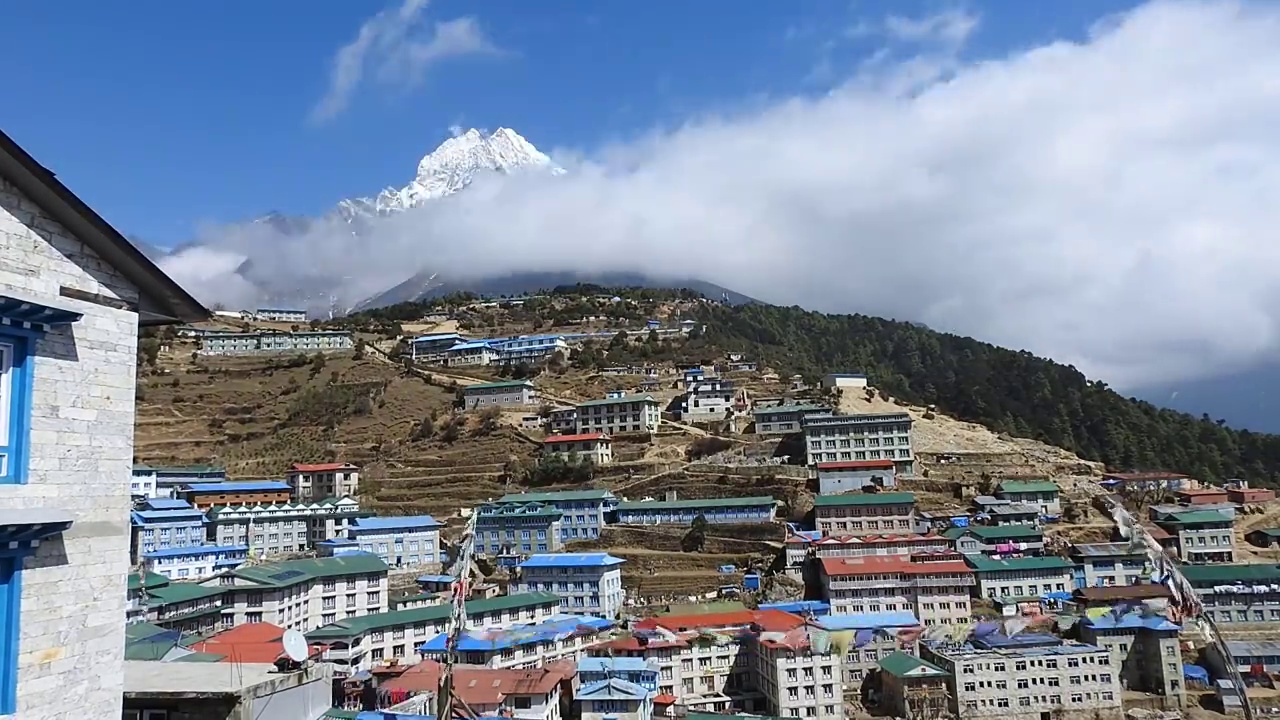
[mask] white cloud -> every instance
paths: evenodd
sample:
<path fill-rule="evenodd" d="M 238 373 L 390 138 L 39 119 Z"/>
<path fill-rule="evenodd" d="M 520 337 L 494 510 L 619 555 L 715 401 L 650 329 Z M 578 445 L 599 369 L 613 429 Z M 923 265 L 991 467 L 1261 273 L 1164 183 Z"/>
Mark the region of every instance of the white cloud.
<path fill-rule="evenodd" d="M 517 176 L 480 183 L 449 200 L 382 222 L 358 239 L 343 225 L 322 223 L 302 235 L 270 237 L 238 231 L 208 235 L 202 242 L 253 261 L 257 277 L 302 286 L 338 287 L 344 297 L 368 296 L 426 266 L 447 276 L 524 270 L 634 270 L 703 278 L 770 302 L 902 318 L 1055 357 L 1120 386 L 1191 377 L 1280 356 L 1280 244 L 1274 237 L 1280 210 L 1280 6 L 1161 1 L 1096 26 L 1085 43 L 1057 42 L 940 73 L 918 59 L 866 68 L 834 92 L 819 99 L 797 97 L 737 115 L 701 119 L 624 144 L 588 152 L 557 179 Z M 213 281 L 219 267 L 204 259 L 193 290 L 212 300 L 233 283 Z M 166 267 L 185 282 L 189 278 L 172 259 Z"/>
<path fill-rule="evenodd" d="M 429 67 L 443 59 L 478 54 L 497 54 L 499 50 L 485 35 L 474 17 L 464 17 L 435 23 L 429 33 L 426 29 L 423 17 L 429 0 L 405 0 L 397 9 L 383 10 L 366 21 L 351 42 L 339 49 L 334 58 L 328 90 L 310 114 L 313 121 L 322 122 L 339 114 L 347 108 L 354 94 L 371 72 L 375 81 L 387 86 L 412 87 L 418 84 Z"/>
<path fill-rule="evenodd" d="M 911 18 L 903 16 L 891 16 L 885 19 L 884 30 L 889 36 L 902 42 L 923 43 L 933 42 L 951 46 L 959 46 L 966 42 L 978 26 L 978 17 L 959 9 L 953 9 L 921 18 Z"/>

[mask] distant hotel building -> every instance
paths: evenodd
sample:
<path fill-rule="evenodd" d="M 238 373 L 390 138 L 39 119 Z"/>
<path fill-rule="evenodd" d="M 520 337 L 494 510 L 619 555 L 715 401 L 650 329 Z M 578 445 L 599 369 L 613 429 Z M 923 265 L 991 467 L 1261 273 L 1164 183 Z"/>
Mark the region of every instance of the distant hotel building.
<path fill-rule="evenodd" d="M 617 510 L 619 500 L 608 490 L 581 490 L 579 491 L 561 491 L 537 493 L 518 493 L 505 495 L 497 501 L 502 504 L 519 503 L 537 503 L 559 510 L 562 514 L 559 524 L 561 538 L 565 541 L 576 539 L 596 539 L 606 524 L 606 516 Z"/>
<path fill-rule="evenodd" d="M 861 492 L 839 495 L 825 495 L 814 498 L 816 528 L 825 535 L 879 535 L 888 533 L 909 534 L 915 529 L 915 496 L 908 492 L 884 492 L 870 493 Z"/>
<path fill-rule="evenodd" d="M 947 551 L 907 555 L 848 557 L 825 557 L 820 559 L 822 587 L 833 615 L 909 611 L 926 625 L 967 624 L 972 612 L 970 597 L 974 581 L 974 573 L 957 553 Z"/>
<path fill-rule="evenodd" d="M 222 622 L 225 627 L 264 622 L 305 632 L 336 621 L 387 612 L 388 604 L 387 565 L 378 558 L 362 553 L 343 557 L 293 560 L 241 567 L 223 576 L 205 581 L 204 585 L 224 589 Z"/>
<path fill-rule="evenodd" d="M 439 542 L 439 530 L 445 526 L 429 515 L 395 517 L 371 517 L 357 518 L 348 531 L 348 538 L 359 544 L 361 551 L 379 556 L 390 567 L 438 566 L 444 561 Z"/>
<path fill-rule="evenodd" d="M 197 580 L 209 577 L 223 570 L 233 569 L 243 563 L 248 557 L 248 546 L 224 546 L 203 544 L 194 546 L 174 547 L 141 553 L 144 570 L 158 574 L 170 580 Z"/>
<path fill-rule="evenodd" d="M 232 506 L 288 503 L 291 499 L 291 489 L 288 484 L 276 481 L 237 481 L 239 482 L 201 483 L 187 485 L 178 492 L 181 497 L 197 508 L 204 510 L 217 506 Z"/>
<path fill-rule="evenodd" d="M 775 516 L 777 501 L 771 496 L 733 498 L 621 502 L 617 508 L 618 523 L 648 525 L 666 524 L 689 525 L 700 515 L 710 524 L 755 523 L 772 522 Z"/>
<path fill-rule="evenodd" d="M 622 584 L 621 566 L 626 561 L 604 553 L 558 553 L 534 555 L 518 565 L 520 578 L 512 584 L 511 593 L 549 592 L 561 597 L 561 611 L 565 613 L 590 615 L 612 619 L 617 618 L 623 607 L 625 595 Z"/>
<path fill-rule="evenodd" d="M 409 341 L 411 356 L 414 361 L 431 362 L 443 359 L 446 352 L 456 345 L 466 342 L 466 338 L 456 333 L 439 333 L 423 335 Z"/>
<path fill-rule="evenodd" d="M 612 435 L 623 433 L 653 433 L 657 431 L 660 419 L 659 403 L 651 395 L 629 396 L 621 392 L 602 399 L 579 403 L 576 407 L 576 424 L 578 433 L 606 433 Z"/>
<path fill-rule="evenodd" d="M 299 353 L 332 352 L 354 349 L 354 335 L 347 331 L 302 331 L 298 332 L 265 331 L 261 332 L 229 333 L 202 336 L 198 353 L 205 355 L 249 355 L 279 353 Z"/>
<path fill-rule="evenodd" d="M 499 352 L 499 361 L 505 364 L 516 364 L 520 362 L 536 362 L 548 358 L 558 351 L 567 356 L 569 349 L 568 344 L 562 336 L 552 335 L 543 336 L 527 336 L 502 340 L 494 342 Z"/>
<path fill-rule="evenodd" d="M 131 513 L 133 557 L 135 562 L 145 553 L 174 548 L 186 548 L 205 545 L 205 513 L 183 501 L 161 500 L 153 504 L 147 504 Z"/>
<path fill-rule="evenodd" d="M 286 475 L 286 480 L 293 491 L 295 499 L 301 502 L 313 502 L 331 498 L 354 497 L 358 494 L 359 480 L 359 467 L 349 463 L 334 463 L 306 464 L 294 463 Z"/>
<path fill-rule="evenodd" d="M 562 533 L 562 512 L 554 507 L 540 502 L 513 502 L 501 501 L 483 504 L 476 509 L 478 515 L 473 550 L 478 554 L 499 555 L 528 555 L 536 553 L 557 552 L 563 548 Z"/>
<path fill-rule="evenodd" d="M 266 322 L 297 323 L 306 323 L 308 319 L 306 310 L 290 309 L 257 309 L 254 314 L 255 320 Z"/>
<path fill-rule="evenodd" d="M 907 412 L 896 413 L 818 416 L 804 418 L 804 431 L 808 464 L 885 459 L 894 461 L 897 475 L 914 476 L 914 462 L 910 434 L 912 420 Z"/>
<path fill-rule="evenodd" d="M 319 542 L 337 537 L 344 537 L 358 519 L 372 514 L 360 511 L 358 502 L 351 498 L 330 498 L 314 503 L 291 503 L 227 506 L 216 506 L 208 510 L 208 534 L 211 541 L 221 545 L 247 545 L 259 557 L 312 550 Z"/>
<path fill-rule="evenodd" d="M 611 438 L 604 433 L 593 432 L 573 435 L 554 435 L 543 439 L 543 454 L 566 460 L 589 460 L 596 465 L 603 465 L 611 463 L 613 459 Z"/>
<path fill-rule="evenodd" d="M 755 433 L 761 435 L 786 435 L 800 432 L 803 427 L 803 421 L 809 417 L 831 416 L 832 412 L 830 408 L 824 406 L 810 405 L 773 405 L 775 406 L 757 407 L 753 412 L 755 427 Z"/>
<path fill-rule="evenodd" d="M 176 491 L 187 485 L 201 483 L 202 484 L 226 482 L 226 472 L 224 468 L 209 466 L 155 467 L 139 464 L 134 464 L 130 488 L 133 496 L 151 498 L 173 498 Z"/>
<path fill-rule="evenodd" d="M 462 388 L 466 410 L 494 407 L 524 407 L 537 404 L 539 399 L 536 387 L 532 381 L 526 380 L 483 383 L 466 386 Z"/>

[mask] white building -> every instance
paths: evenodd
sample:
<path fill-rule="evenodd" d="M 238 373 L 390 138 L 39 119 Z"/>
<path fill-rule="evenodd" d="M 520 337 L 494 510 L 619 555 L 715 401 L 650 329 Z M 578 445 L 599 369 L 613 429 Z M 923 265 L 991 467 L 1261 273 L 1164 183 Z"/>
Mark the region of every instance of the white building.
<path fill-rule="evenodd" d="M 604 553 L 558 553 L 533 555 L 519 565 L 519 579 L 512 585 L 512 592 L 528 593 L 537 592 L 552 592 L 561 598 L 561 612 L 573 614 L 583 614 L 612 619 L 617 617 L 624 605 L 625 595 L 622 584 L 621 567 L 626 561 Z"/>
<path fill-rule="evenodd" d="M 361 511 L 357 501 L 349 497 L 328 499 L 311 503 L 300 502 L 263 505 L 217 506 L 207 511 L 209 539 L 217 544 L 249 546 L 255 558 L 312 550 L 318 542 L 345 536 L 358 519 L 372 514 Z"/>
<path fill-rule="evenodd" d="M 612 435 L 623 433 L 656 433 L 660 420 L 659 402 L 649 395 L 631 396 L 622 393 L 618 393 L 602 399 L 579 403 L 576 407 L 576 428 L 578 433 L 604 433 Z"/>
<path fill-rule="evenodd" d="M 8 136 L 0 132 L 0 542 L 6 550 L 0 562 L 0 713 L 30 720 L 68 717 L 119 718 L 122 712 L 124 624 L 129 552 L 130 469 L 132 461 L 138 327 L 206 320 L 208 312 Z"/>
<path fill-rule="evenodd" d="M 360 468 L 350 463 L 322 463 L 314 464 L 294 463 L 286 474 L 286 482 L 292 487 L 294 499 L 300 502 L 316 502 L 331 498 L 355 497 L 358 493 Z"/>
<path fill-rule="evenodd" d="M 806 626 L 789 631 L 761 633 L 756 642 L 755 661 L 758 687 L 763 691 L 773 712 L 780 717 L 803 717 L 821 720 L 844 720 L 844 690 L 842 658 L 829 644 L 824 648 L 815 648 L 811 640 L 813 634 L 826 634 L 825 630 L 815 626 Z"/>
<path fill-rule="evenodd" d="M 914 476 L 914 460 L 910 434 L 912 419 L 907 412 L 822 416 L 804 417 L 804 430 L 808 464 L 886 459 L 894 461 L 897 475 Z"/>
<path fill-rule="evenodd" d="M 598 465 L 612 463 L 612 440 L 607 434 L 593 432 L 573 435 L 552 435 L 543 440 L 543 455 L 556 456 L 568 460 L 579 460 L 587 459 Z"/>
<path fill-rule="evenodd" d="M 237 567 L 248 558 L 248 546 L 225 546 L 202 544 L 198 545 L 154 550 L 141 553 L 144 570 L 161 575 L 171 580 L 198 580 L 210 577 L 219 572 Z"/>
<path fill-rule="evenodd" d="M 477 341 L 461 342 L 448 349 L 445 353 L 445 363 L 451 367 L 486 366 L 498 361 L 501 355 L 500 351 L 489 341 L 479 340 Z"/>
<path fill-rule="evenodd" d="M 547 419 L 547 432 L 551 434 L 571 434 L 576 432 L 577 424 L 577 409 L 574 407 L 558 407 L 551 410 Z"/>
<path fill-rule="evenodd" d="M 513 626 L 503 630 L 465 631 L 458 642 L 457 649 L 466 664 L 497 668 L 530 668 L 543 666 L 551 662 L 567 659 L 575 662 L 585 655 L 585 649 L 598 640 L 596 635 L 612 628 L 614 624 L 611 620 L 589 616 L 560 614 L 536 623 Z M 442 632 L 416 648 L 418 652 L 431 659 L 443 659 L 446 646 L 446 635 Z"/>
<path fill-rule="evenodd" d="M 716 378 L 691 381 L 681 404 L 680 418 L 683 423 L 710 423 L 722 421 L 733 417 L 735 388 L 732 381 Z"/>
<path fill-rule="evenodd" d="M 266 322 L 297 323 L 306 323 L 308 319 L 306 310 L 296 309 L 258 309 L 254 314 L 255 319 L 259 321 Z"/>
<path fill-rule="evenodd" d="M 203 585 L 225 588 L 221 622 L 224 627 L 264 622 L 305 632 L 333 622 L 387 612 L 388 604 L 387 565 L 378 558 L 362 553 L 340 557 L 304 559 L 244 566 L 205 581 Z"/>
<path fill-rule="evenodd" d="M 486 383 L 482 383 L 466 386 L 462 390 L 466 410 L 483 409 L 490 407 L 525 407 L 539 403 L 539 398 L 535 384 L 527 379 Z"/>
<path fill-rule="evenodd" d="M 965 554 L 965 560 L 973 568 L 977 578 L 979 595 L 986 598 L 1035 599 L 1054 593 L 1070 593 L 1074 588 L 1074 563 L 1057 556 L 996 558 L 978 554 Z"/>
<path fill-rule="evenodd" d="M 439 531 L 444 525 L 428 515 L 417 516 L 357 518 L 348 531 L 348 538 L 358 543 L 362 551 L 376 555 L 392 567 L 438 566 L 445 561 L 439 543 Z"/>
<path fill-rule="evenodd" d="M 820 561 L 823 594 L 830 604 L 832 615 L 899 612 L 909 611 L 926 626 L 968 624 L 972 611 L 970 596 L 974 583 L 974 574 L 958 553 L 935 552 L 926 554 L 853 557 L 823 557 Z"/>
<path fill-rule="evenodd" d="M 830 373 L 823 377 L 821 383 L 822 387 L 827 388 L 851 389 L 866 388 L 868 385 L 868 380 L 865 374 L 849 373 Z"/>
<path fill-rule="evenodd" d="M 608 678 L 588 684 L 584 684 L 575 696 L 574 701 L 578 707 L 581 720 L 649 720 L 653 717 L 654 693 L 636 684 L 617 678 Z"/>

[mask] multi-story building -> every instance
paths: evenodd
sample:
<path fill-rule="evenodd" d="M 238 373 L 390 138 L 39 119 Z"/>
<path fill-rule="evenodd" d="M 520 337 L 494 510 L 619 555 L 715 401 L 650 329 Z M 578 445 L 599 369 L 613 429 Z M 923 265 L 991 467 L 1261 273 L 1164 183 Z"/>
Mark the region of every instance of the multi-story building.
<path fill-rule="evenodd" d="M 752 413 L 755 425 L 755 433 L 761 435 L 787 435 L 801 432 L 805 417 L 829 416 L 833 413 L 829 407 L 814 405 L 800 405 L 775 405 L 755 408 Z"/>
<path fill-rule="evenodd" d="M 312 464 L 294 463 L 286 474 L 286 481 L 292 490 L 297 501 L 307 503 L 320 501 L 330 498 L 354 497 L 358 494 L 360 468 L 350 463 L 328 463 Z"/>
<path fill-rule="evenodd" d="M 562 336 L 550 335 L 543 336 L 526 336 L 508 339 L 495 342 L 500 352 L 499 361 L 506 364 L 515 364 L 521 362 L 536 362 L 549 358 L 558 352 L 567 357 L 569 353 L 569 345 Z"/>
<path fill-rule="evenodd" d="M 886 535 L 838 536 L 819 537 L 812 542 L 813 553 L 817 558 L 833 557 L 852 557 L 912 555 L 919 553 L 938 553 L 952 550 L 952 542 L 943 535 L 929 534 L 905 534 L 901 535 L 885 534 Z"/>
<path fill-rule="evenodd" d="M 574 407 L 558 407 L 552 409 L 548 415 L 546 423 L 546 431 L 550 434 L 571 434 L 577 432 L 577 409 Z"/>
<path fill-rule="evenodd" d="M 1137 585 L 1147 572 L 1149 564 L 1146 552 L 1127 542 L 1109 542 L 1107 543 L 1079 543 L 1072 546 L 1070 556 L 1079 568 L 1076 587 L 1108 587 Z"/>
<path fill-rule="evenodd" d="M 534 555 L 518 565 L 519 577 L 512 585 L 512 593 L 552 592 L 561 598 L 561 611 L 570 614 L 583 614 L 612 619 L 617 618 L 624 606 L 625 594 L 622 584 L 621 567 L 626 561 L 604 553 L 558 553 Z"/>
<path fill-rule="evenodd" d="M 1031 505 L 1001 501 L 981 508 L 981 512 L 987 516 L 987 522 L 992 525 L 1000 526 L 1009 525 L 1022 525 L 1039 526 L 1042 513 L 1039 507 Z"/>
<path fill-rule="evenodd" d="M 580 720 L 650 720 L 653 716 L 655 694 L 636 684 L 617 678 L 609 678 L 589 683 L 583 683 L 580 690 L 575 694 L 574 702 L 577 706 Z"/>
<path fill-rule="evenodd" d="M 445 526 L 430 515 L 394 517 L 357 517 L 348 531 L 348 538 L 358 543 L 362 551 L 376 555 L 391 567 L 409 567 L 428 566 L 438 568 L 444 561 L 439 542 L 439 530 Z"/>
<path fill-rule="evenodd" d="M 558 663 L 547 667 L 523 669 L 498 669 L 460 665 L 454 667 L 452 676 L 455 695 L 477 718 L 510 718 L 514 720 L 562 720 L 567 702 L 567 690 L 578 685 L 573 680 L 572 668 L 565 663 Z M 414 693 L 412 699 L 392 707 L 388 716 L 404 718 L 419 711 L 428 712 L 433 708 L 434 692 L 439 686 L 442 667 L 438 662 L 427 660 L 408 666 L 384 666 L 380 671 L 379 689 L 394 694 Z M 412 706 L 422 700 L 422 707 Z"/>
<path fill-rule="evenodd" d="M 207 511 L 207 529 L 209 541 L 221 545 L 248 545 L 253 556 L 260 557 L 308 551 L 322 541 L 345 536 L 357 519 L 370 516 L 370 512 L 362 512 L 357 501 L 347 496 L 308 503 L 302 502 L 264 505 L 216 506 Z"/>
<path fill-rule="evenodd" d="M 639 686 L 652 693 L 657 693 L 660 670 L 656 662 L 637 657 L 586 657 L 577 661 L 577 671 L 579 683 L 585 685 L 611 678 L 617 678 Z"/>
<path fill-rule="evenodd" d="M 985 525 L 972 525 L 964 527 L 954 527 L 944 531 L 943 535 L 951 540 L 958 552 L 969 554 L 975 553 L 993 555 L 1038 554 L 1044 550 L 1044 533 L 1037 526 L 1022 524 L 1010 524 L 1001 526 Z"/>
<path fill-rule="evenodd" d="M 604 433 L 612 435 L 623 433 L 656 433 L 659 424 L 660 416 L 659 402 L 649 395 L 631 396 L 621 393 L 617 393 L 603 399 L 589 401 L 576 405 L 576 432 L 581 433 Z"/>
<path fill-rule="evenodd" d="M 751 497 L 683 500 L 649 500 L 620 502 L 617 507 L 618 522 L 626 524 L 650 525 L 663 524 L 690 525 L 700 515 L 710 524 L 756 523 L 773 522 L 778 502 L 771 496 Z"/>
<path fill-rule="evenodd" d="M 132 479 L 130 485 L 131 495 L 152 498 L 171 498 L 185 486 L 200 483 L 218 483 L 226 481 L 226 473 L 224 468 L 209 466 L 163 467 L 153 467 L 135 463 L 132 472 Z"/>
<path fill-rule="evenodd" d="M 588 460 L 597 466 L 612 463 L 612 440 L 607 434 L 595 432 L 570 435 L 553 435 L 543 439 L 543 455 L 550 457 L 557 457 L 561 459 L 576 462 Z"/>
<path fill-rule="evenodd" d="M 369 669 L 378 663 L 397 659 L 403 664 L 414 664 L 420 659 L 416 651 L 418 646 L 444 632 L 450 620 L 452 607 L 449 603 L 387 612 L 369 613 L 338 620 L 307 632 L 307 641 L 325 646 L 324 659 L 352 673 Z M 544 622 L 556 616 L 559 606 L 559 598 L 549 593 L 509 595 L 491 599 L 469 601 L 466 606 L 469 626 L 474 629 L 499 630 L 522 624 Z M 463 660 L 470 664 L 476 657 L 464 656 Z"/>
<path fill-rule="evenodd" d="M 892 488 L 896 486 L 896 466 L 893 460 L 865 460 L 861 461 L 826 462 L 819 463 L 813 468 L 818 480 L 819 495 L 837 495 L 852 492 L 859 492 L 867 488 Z"/>
<path fill-rule="evenodd" d="M 1219 625 L 1232 624 L 1276 623 L 1280 618 L 1280 565 L 1272 563 L 1244 564 L 1184 565 L 1180 570 L 1195 590 L 1207 614 Z"/>
<path fill-rule="evenodd" d="M 1061 515 L 1060 488 L 1056 483 L 1045 481 L 1004 481 L 997 486 L 996 496 L 1014 503 L 1036 506 L 1044 515 L 1053 516 Z"/>
<path fill-rule="evenodd" d="M 970 598 L 974 582 L 974 573 L 959 555 L 950 551 L 903 556 L 835 557 L 822 558 L 820 574 L 824 597 L 830 603 L 832 615 L 910 611 L 927 626 L 968 623 L 972 611 Z"/>
<path fill-rule="evenodd" d="M 457 650 L 466 664 L 497 668 L 535 668 L 560 660 L 569 660 L 576 664 L 588 646 L 596 642 L 595 635 L 610 629 L 615 625 L 612 621 L 596 617 L 558 614 L 537 623 L 519 625 L 500 630 L 490 629 L 465 631 L 457 644 Z M 442 632 L 418 646 L 416 650 L 428 659 L 443 659 L 446 652 L 446 633 Z"/>
<path fill-rule="evenodd" d="M 266 322 L 297 323 L 306 323 L 308 319 L 306 310 L 300 309 L 279 309 L 266 308 L 262 309 L 257 309 L 254 314 L 255 319 L 259 321 Z"/>
<path fill-rule="evenodd" d="M 170 630 L 176 630 L 184 634 L 204 634 L 222 629 L 222 613 L 224 588 L 212 587 L 190 582 L 165 583 L 146 588 L 145 598 L 140 605 L 145 610 L 145 621 Z"/>
<path fill-rule="evenodd" d="M 1235 559 L 1233 519 L 1216 510 L 1191 510 L 1170 514 L 1155 523 L 1176 538 L 1179 558 L 1185 563 L 1197 564 L 1210 563 L 1232 563 Z"/>
<path fill-rule="evenodd" d="M 1073 574 L 1074 565 L 1066 559 L 1054 556 L 1036 557 L 1021 557 L 998 559 L 978 554 L 966 554 L 965 561 L 974 569 L 977 579 L 979 596 L 987 598 L 1004 599 L 1037 599 L 1053 593 L 1070 593 L 1074 588 Z"/>
<path fill-rule="evenodd" d="M 881 684 L 882 707 L 893 716 L 910 720 L 929 720 L 946 716 L 949 708 L 948 673 L 940 668 L 913 655 L 895 650 L 879 660 Z"/>
<path fill-rule="evenodd" d="M 502 354 L 491 342 L 483 340 L 461 342 L 448 349 L 444 355 L 445 364 L 452 367 L 486 366 L 498 361 Z"/>
<path fill-rule="evenodd" d="M 296 332 L 263 331 L 259 332 L 227 333 L 200 337 L 199 353 L 205 355 L 248 355 L 295 352 L 299 353 L 334 352 L 351 350 L 355 347 L 354 335 L 347 331 L 302 331 Z"/>
<path fill-rule="evenodd" d="M 174 548 L 184 548 L 206 544 L 205 524 L 206 520 L 205 513 L 182 501 L 182 507 L 158 509 L 147 505 L 130 513 L 132 532 L 132 561 L 136 563 L 143 553 Z"/>
<path fill-rule="evenodd" d="M 682 422 L 698 424 L 714 423 L 732 418 L 734 407 L 734 397 L 736 389 L 732 381 L 718 378 L 687 382 L 687 391 L 680 404 L 680 418 Z"/>
<path fill-rule="evenodd" d="M 950 711 L 958 717 L 997 716 L 1011 720 L 1042 720 L 1046 717 L 1061 717 L 1070 720 L 1113 720 L 1123 717 L 1119 668 L 1113 664 L 1111 654 L 1107 649 L 1071 641 L 1065 642 L 1053 635 L 1024 633 L 1011 637 L 993 635 L 977 638 L 964 645 L 921 645 L 919 658 L 950 674 Z"/>
<path fill-rule="evenodd" d="M 152 588 L 164 586 L 169 584 L 169 579 L 155 573 L 135 572 L 129 574 L 127 581 L 126 600 L 126 624 L 147 622 L 146 602 L 147 603 L 146 591 Z"/>
<path fill-rule="evenodd" d="M 858 698 L 865 680 L 874 674 L 881 659 L 900 649 L 914 654 L 923 628 L 911 610 L 898 610 L 869 613 L 826 615 L 814 620 L 820 627 L 831 633 L 853 634 L 858 641 L 847 647 L 842 665 L 842 676 L 846 694 Z"/>
<path fill-rule="evenodd" d="M 807 625 L 786 632 L 762 633 L 756 637 L 751 649 L 757 684 L 764 694 L 772 713 L 780 717 L 804 717 L 822 720 L 842 720 L 845 716 L 842 659 L 829 642 L 822 645 L 812 642 L 814 631 L 825 632 L 816 626 Z"/>
<path fill-rule="evenodd" d="M 540 401 L 534 382 L 527 380 L 507 381 L 484 383 L 467 386 L 462 389 L 466 410 L 483 409 L 489 407 L 524 407 L 535 405 Z"/>
<path fill-rule="evenodd" d="M 197 580 L 209 577 L 221 571 L 237 567 L 248 558 L 248 546 L 226 546 L 203 544 L 192 546 L 178 547 L 142 552 L 141 557 L 145 571 L 161 575 L 171 580 Z"/>
<path fill-rule="evenodd" d="M 411 357 L 413 361 L 430 362 L 440 361 L 446 357 L 447 351 L 460 344 L 467 342 L 466 338 L 455 332 L 453 333 L 436 333 L 420 336 L 409 341 Z"/>
<path fill-rule="evenodd" d="M 272 481 L 245 481 L 187 485 L 177 494 L 198 509 L 207 510 L 217 506 L 231 506 L 287 503 L 291 501 L 292 490 L 287 483 Z"/>
<path fill-rule="evenodd" d="M 857 373 L 829 373 L 822 378 L 821 385 L 824 388 L 831 389 L 835 388 L 842 389 L 865 389 L 868 385 L 868 379 L 865 374 Z"/>
<path fill-rule="evenodd" d="M 909 534 L 915 527 L 915 496 L 910 492 L 878 492 L 874 493 L 853 493 L 841 495 L 825 495 L 814 498 L 816 528 L 825 535 L 854 535 Z"/>
<path fill-rule="evenodd" d="M 527 555 L 539 552 L 558 552 L 563 548 L 562 531 L 562 511 L 552 506 L 539 502 L 501 501 L 486 503 L 475 509 L 478 514 L 474 542 L 474 552 L 494 556 L 511 555 Z"/>
<path fill-rule="evenodd" d="M 910 434 L 912 419 L 906 411 L 894 413 L 820 416 L 813 416 L 803 419 L 807 464 L 814 465 L 823 462 L 838 462 L 862 460 L 894 460 L 897 475 L 914 476 L 914 460 Z"/>
<path fill-rule="evenodd" d="M 563 515 L 560 521 L 561 538 L 566 541 L 573 539 L 593 539 L 599 537 L 601 531 L 607 523 L 606 517 L 617 509 L 618 499 L 610 490 L 582 490 L 578 491 L 558 491 L 538 493 L 518 493 L 505 495 L 499 499 L 499 503 L 525 503 L 534 502 L 550 506 L 561 511 Z"/>
<path fill-rule="evenodd" d="M 362 552 L 341 557 L 292 560 L 244 566 L 203 582 L 204 586 L 221 588 L 224 592 L 221 624 L 227 627 L 264 622 L 305 632 L 333 622 L 386 612 L 388 605 L 387 565 L 379 558 Z"/>
<path fill-rule="evenodd" d="M 1105 648 L 1111 653 L 1112 667 L 1118 668 L 1121 686 L 1126 690 L 1150 693 L 1165 697 L 1165 709 L 1176 710 L 1186 707 L 1186 690 L 1184 685 L 1182 656 L 1179 641 L 1180 626 L 1161 615 L 1144 609 L 1131 611 L 1118 616 L 1113 613 L 1085 616 L 1079 623 L 1081 640 L 1086 643 Z"/>

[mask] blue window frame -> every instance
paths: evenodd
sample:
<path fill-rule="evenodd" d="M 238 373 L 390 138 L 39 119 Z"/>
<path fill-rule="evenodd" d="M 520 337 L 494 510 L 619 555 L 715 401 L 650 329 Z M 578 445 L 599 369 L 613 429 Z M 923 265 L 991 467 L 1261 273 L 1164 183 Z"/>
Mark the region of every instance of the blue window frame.
<path fill-rule="evenodd" d="M 19 567 L 22 557 L 8 556 L 0 556 L 0 715 L 8 715 L 16 713 L 18 663 L 17 663 L 20 628 L 19 621 L 21 590 Z"/>
<path fill-rule="evenodd" d="M 31 340 L 24 336 L 0 332 L 0 484 L 13 484 L 26 482 L 27 454 L 30 421 L 31 364 L 28 352 Z"/>

